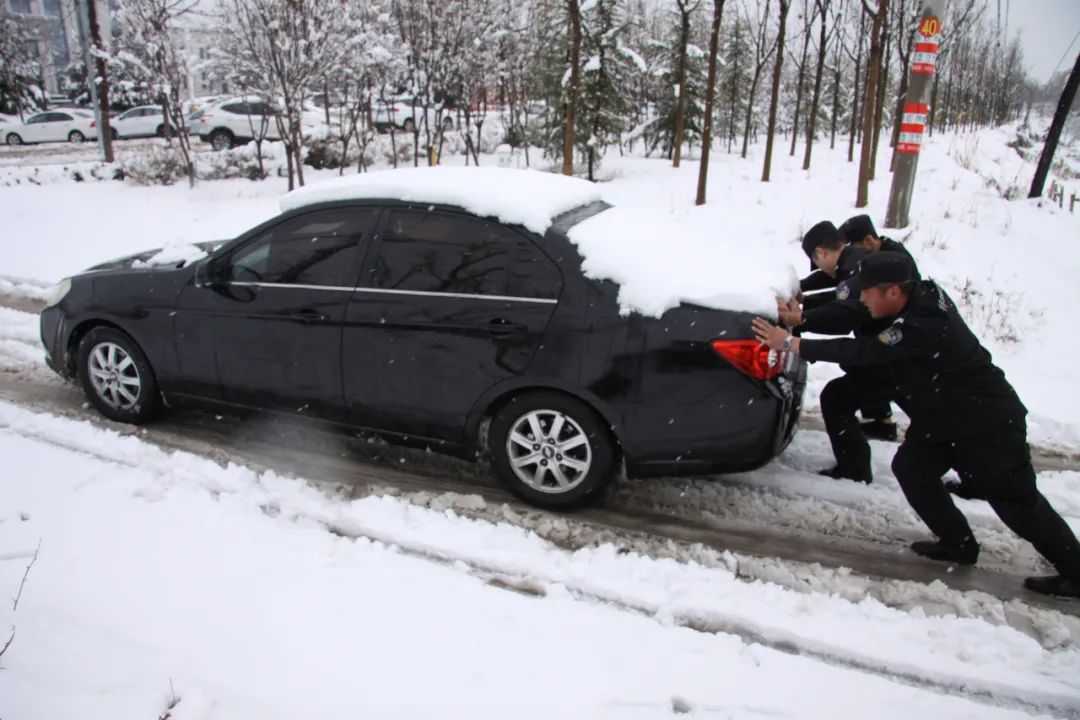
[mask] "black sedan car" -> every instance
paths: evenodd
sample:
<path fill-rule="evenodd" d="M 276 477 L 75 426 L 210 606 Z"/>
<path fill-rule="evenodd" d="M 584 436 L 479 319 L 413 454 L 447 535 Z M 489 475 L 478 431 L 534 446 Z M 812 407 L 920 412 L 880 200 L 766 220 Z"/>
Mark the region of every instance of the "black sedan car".
<path fill-rule="evenodd" d="M 81 384 L 89 401 L 106 417 L 123 422 L 144 423 L 165 406 L 190 401 L 304 415 L 467 458 L 488 457 L 503 484 L 530 504 L 568 508 L 597 493 L 623 467 L 629 476 L 737 471 L 762 466 L 784 448 L 795 432 L 805 381 L 805 367 L 798 358 L 779 355 L 753 340 L 750 315 L 683 304 L 657 318 L 619 312 L 617 284 L 585 276 L 580 251 L 568 238 L 569 229 L 611 207 L 597 200 L 556 215 L 542 234 L 452 205 L 362 195 L 296 206 L 224 244 L 204 247 L 209 254 L 198 261 L 150 262 L 152 253 L 102 264 L 63 282 L 54 302 L 41 313 L 41 334 L 51 369 Z"/>

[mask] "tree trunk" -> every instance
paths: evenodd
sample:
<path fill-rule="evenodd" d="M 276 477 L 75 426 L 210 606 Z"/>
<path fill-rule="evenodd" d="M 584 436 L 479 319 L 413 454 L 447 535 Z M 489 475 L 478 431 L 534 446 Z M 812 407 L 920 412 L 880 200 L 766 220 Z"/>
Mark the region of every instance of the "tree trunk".
<path fill-rule="evenodd" d="M 567 101 L 566 122 L 563 156 L 562 175 L 573 175 L 574 130 L 577 96 L 579 88 L 580 76 L 580 54 L 582 38 L 580 7 L 579 0 L 567 0 L 567 6 L 570 17 L 571 31 L 571 72 L 569 96 Z"/>
<path fill-rule="evenodd" d="M 860 105 L 858 100 L 862 95 L 860 91 L 860 79 L 864 32 L 864 18 L 860 15 L 859 30 L 859 37 L 855 59 L 855 71 L 854 88 L 850 120 L 849 133 L 848 162 L 854 162 L 854 146 L 857 138 L 859 125 L 858 118 Z"/>
<path fill-rule="evenodd" d="M 888 0 L 881 0 L 877 14 L 867 12 L 872 18 L 871 44 L 863 114 L 863 132 L 858 179 L 856 208 L 866 207 L 868 203 L 868 184 L 870 179 L 871 155 L 873 143 L 873 131 L 878 79 L 882 50 L 880 43 L 880 36 L 883 23 L 883 17 L 887 11 Z M 862 0 L 866 10 L 866 0 Z"/>
<path fill-rule="evenodd" d="M 679 94 L 674 129 L 674 148 L 673 167 L 680 168 L 686 108 L 686 69 L 690 27 L 690 13 L 685 4 L 687 0 L 678 0 L 680 16 L 680 40 L 677 85 Z"/>
<path fill-rule="evenodd" d="M 894 172 L 897 160 L 897 153 L 896 149 L 899 139 L 903 117 L 903 108 L 908 96 L 909 82 L 910 52 L 907 56 L 902 56 L 901 71 L 901 78 L 898 92 L 893 129 L 890 142 L 893 151 L 890 163 L 890 172 Z"/>
<path fill-rule="evenodd" d="M 816 127 L 817 114 L 820 97 L 820 91 L 826 53 L 828 0 L 822 5 L 819 0 L 814 1 L 818 3 L 821 15 L 821 24 L 819 40 L 818 56 L 810 110 L 807 125 L 806 144 L 802 170 L 810 170 L 812 149 Z"/>
<path fill-rule="evenodd" d="M 1061 133 L 1069 114 L 1080 84 L 1080 54 L 1078 54 L 1076 62 L 1063 90 L 1042 152 L 1037 167 L 1029 194 L 1029 198 L 1041 197 Z"/>
<path fill-rule="evenodd" d="M 800 114 L 802 106 L 802 101 L 804 93 L 805 73 L 812 19 L 807 25 L 803 32 L 804 40 L 798 72 L 798 76 L 796 94 L 796 101 L 793 119 L 793 123 L 790 149 L 789 156 L 794 158 L 799 133 L 800 121 Z"/>
<path fill-rule="evenodd" d="M 702 148 L 695 205 L 703 205 L 706 201 L 707 177 L 712 140 L 713 108 L 717 70 L 717 62 L 719 38 L 723 9 L 725 0 L 713 0 L 714 7 L 709 49 L 709 55 L 708 74 L 706 92 L 705 115 L 703 126 Z"/>
<path fill-rule="evenodd" d="M 888 18 L 886 16 L 882 39 L 882 55 L 879 73 L 878 90 L 875 106 L 873 133 L 873 142 L 870 163 L 869 178 L 872 182 L 876 177 L 876 163 L 878 156 L 879 143 L 883 114 L 885 95 L 888 83 L 888 73 L 889 65 L 884 56 L 888 48 L 889 37 Z"/>
<path fill-rule="evenodd" d="M 734 55 L 732 59 L 734 65 L 732 78 L 731 91 L 729 97 L 728 142 L 727 152 L 730 154 L 735 140 L 735 119 L 738 96 L 739 60 L 741 55 L 740 48 L 740 25 L 737 13 L 735 28 L 735 38 Z"/>
<path fill-rule="evenodd" d="M 95 71 L 95 77 L 90 77 L 90 68 L 87 68 L 87 81 L 92 84 L 96 78 L 101 78 L 100 83 L 96 83 L 99 112 L 98 118 L 100 125 L 98 129 L 105 162 L 110 163 L 114 161 L 110 118 L 109 87 L 107 66 L 103 58 L 99 55 L 103 50 L 95 0 L 87 0 L 87 13 L 91 45 L 93 49 Z"/>
<path fill-rule="evenodd" d="M 839 86 L 841 74 L 841 58 L 839 41 L 836 45 L 835 66 L 833 70 L 833 92 L 830 131 L 830 150 L 835 149 L 835 145 L 838 126 L 839 114 Z"/>
<path fill-rule="evenodd" d="M 749 137 L 751 128 L 753 108 L 757 87 L 760 81 L 760 74 L 763 66 L 758 66 L 755 71 L 752 81 L 746 109 L 743 139 L 741 155 L 743 159 L 747 158 Z"/>
<path fill-rule="evenodd" d="M 775 136 L 777 107 L 784 54 L 784 49 L 786 29 L 786 22 L 791 0 L 778 0 L 780 10 L 777 55 L 774 67 L 765 155 L 762 174 L 762 182 L 770 181 L 772 155 Z"/>

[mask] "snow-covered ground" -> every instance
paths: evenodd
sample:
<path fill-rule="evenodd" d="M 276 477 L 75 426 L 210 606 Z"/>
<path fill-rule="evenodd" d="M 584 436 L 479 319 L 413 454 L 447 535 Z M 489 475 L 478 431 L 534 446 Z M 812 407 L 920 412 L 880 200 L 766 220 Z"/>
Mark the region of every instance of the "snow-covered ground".
<path fill-rule="evenodd" d="M 153 717 L 163 714 L 173 692 L 179 700 L 173 718 L 345 717 L 361 710 L 378 717 L 664 717 L 683 705 L 703 717 L 844 717 L 870 713 L 883 717 L 1009 717 L 1026 706 L 1080 712 L 1080 649 L 1047 650 L 1025 634 L 992 623 L 893 610 L 871 599 L 858 602 L 739 580 L 729 567 L 710 568 L 622 553 L 612 545 L 569 553 L 513 526 L 473 521 L 388 498 L 334 500 L 299 482 L 154 448 L 132 438 L 0 403 L 0 445 L 10 481 L 0 485 L 0 586 L 14 595 L 32 552 L 41 547 L 15 612 L 5 603 L 1 623 L 17 628 L 16 640 L 0 674 L 0 709 L 6 718 Z M 995 698 L 1008 700 L 1012 709 L 992 707 Z M 704 633 L 684 626 L 727 629 Z"/>
<path fill-rule="evenodd" d="M 1076 617 L 940 591 L 933 608 L 918 600 L 932 589 L 901 588 L 913 601 L 880 602 L 841 572 L 822 570 L 815 582 L 794 582 L 779 569 L 756 572 L 777 582 L 748 581 L 737 557 L 657 559 L 607 543 L 569 550 L 543 539 L 544 531 L 511 513 L 466 501 L 456 511 L 383 496 L 348 501 L 289 478 L 163 450 L 139 439 L 0 402 L 0 449 L 6 465 L 0 488 L 0 597 L 15 599 L 34 549 L 42 544 L 17 605 L 0 603 L 0 648 L 15 627 L 15 638 L 0 662 L 0 718 L 161 718 L 175 696 L 171 718 L 320 717 L 662 717 L 684 712 L 701 717 L 1007 717 L 1035 712 L 1080 716 L 1080 652 Z M 1003 199 L 1000 189 L 1028 182 L 1031 167 L 1004 145 L 1013 135 L 1004 130 L 931 138 L 924 148 L 910 227 L 901 233 L 924 271 L 947 287 L 1030 408 L 1031 438 L 1042 446 L 1080 452 L 1080 415 L 1072 324 L 1080 216 L 1039 201 Z M 277 213 L 284 180 L 207 182 L 195 187 L 145 188 L 109 181 L 75 183 L 62 168 L 5 165 L 0 157 L 0 178 L 36 178 L 0 189 L 0 294 L 40 299 L 49 283 L 103 260 L 153 247 L 227 238 Z M 608 202 L 667 213 L 730 246 L 735 267 L 764 246 L 801 273 L 807 264 L 797 243 L 802 231 L 822 218 L 840 222 L 853 213 L 855 169 L 841 151 L 819 146 L 809 174 L 785 154 L 775 159 L 772 184 L 759 183 L 760 159 L 714 154 L 708 204 L 693 206 L 697 167 L 640 158 L 609 158 L 601 191 Z M 874 443 L 874 485 L 837 484 L 813 473 L 828 462 L 828 445 L 821 432 L 805 431 L 775 464 L 719 483 L 704 479 L 627 483 L 611 499 L 616 507 L 641 503 L 677 514 L 724 518 L 898 547 L 925 534 L 887 469 L 894 445 Z M 0 372 L 18 381 L 56 383 L 43 363 L 33 315 L 0 307 Z M 962 503 L 984 547 L 980 565 L 1012 574 L 1045 569 L 1033 552 L 1004 528 L 983 502 Z M 1075 530 L 1080 531 L 1080 472 L 1043 472 L 1039 485 Z M 870 214 L 881 227 L 888 179 L 873 185 Z M 812 367 L 810 403 L 836 370 Z M 310 171 L 310 183 L 338 174 Z"/>

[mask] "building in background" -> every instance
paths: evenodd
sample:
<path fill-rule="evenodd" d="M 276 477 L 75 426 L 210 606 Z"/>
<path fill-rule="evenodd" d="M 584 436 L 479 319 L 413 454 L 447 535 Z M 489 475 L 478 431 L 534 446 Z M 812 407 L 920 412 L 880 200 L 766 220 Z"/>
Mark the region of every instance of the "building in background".
<path fill-rule="evenodd" d="M 82 55 L 79 27 L 79 14 L 84 0 L 0 0 L 0 14 L 14 19 L 27 28 L 33 45 L 32 52 L 42 63 L 42 73 L 46 94 L 62 94 L 67 88 L 67 78 L 65 73 L 73 62 L 80 62 Z M 95 0 L 99 16 L 103 37 L 107 43 L 111 34 L 115 9 L 115 0 Z"/>

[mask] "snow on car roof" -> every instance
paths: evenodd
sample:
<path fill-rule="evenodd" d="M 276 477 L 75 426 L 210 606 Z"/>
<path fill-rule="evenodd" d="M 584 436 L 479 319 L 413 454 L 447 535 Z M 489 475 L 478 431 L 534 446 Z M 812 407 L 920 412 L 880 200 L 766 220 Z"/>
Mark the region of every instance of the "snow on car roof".
<path fill-rule="evenodd" d="M 588 181 L 541 171 L 482 167 L 452 167 L 440 166 L 379 171 L 337 178 L 299 189 L 285 195 L 279 204 L 283 212 L 322 202 L 359 199 L 388 199 L 455 206 L 482 217 L 493 217 L 507 224 L 518 224 L 538 234 L 545 233 L 555 217 L 570 210 L 601 199 L 600 188 Z"/>
<path fill-rule="evenodd" d="M 619 300 L 622 311 L 658 316 L 684 302 L 720 309 L 776 315 L 775 296 L 789 296 L 798 288 L 798 279 L 789 263 L 779 260 L 774 248 L 723 232 L 710 236 L 671 215 L 627 207 L 611 207 L 572 226 L 567 234 L 583 256 L 583 269 L 590 278 L 613 280 L 620 285 Z M 379 171 L 328 180 L 287 193 L 279 203 L 283 212 L 323 202 L 359 199 L 387 199 L 454 206 L 484 217 L 493 217 L 505 223 L 521 225 L 542 235 L 560 214 L 602 199 L 601 186 L 581 179 L 534 170 L 440 166 Z"/>

